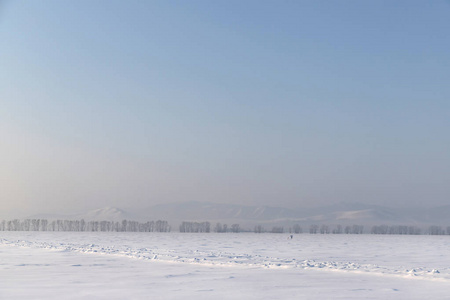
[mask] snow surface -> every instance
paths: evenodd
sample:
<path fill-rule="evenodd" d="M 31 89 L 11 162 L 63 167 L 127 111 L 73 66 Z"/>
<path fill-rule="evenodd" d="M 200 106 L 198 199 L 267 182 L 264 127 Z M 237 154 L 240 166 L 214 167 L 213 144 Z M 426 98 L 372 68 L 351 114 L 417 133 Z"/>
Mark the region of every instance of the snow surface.
<path fill-rule="evenodd" d="M 448 236 L 341 235 L 318 235 L 300 234 L 289 240 L 287 234 L 256 234 L 250 233 L 228 234 L 169 233 L 43 232 L 0 232 L 0 299 L 216 299 L 432 299 L 450 299 L 450 241 Z"/>

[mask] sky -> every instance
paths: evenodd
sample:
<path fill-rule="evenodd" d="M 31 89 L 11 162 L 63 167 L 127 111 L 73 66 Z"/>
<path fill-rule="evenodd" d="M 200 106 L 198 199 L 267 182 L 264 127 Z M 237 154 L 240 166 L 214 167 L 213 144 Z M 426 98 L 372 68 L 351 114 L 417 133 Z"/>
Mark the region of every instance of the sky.
<path fill-rule="evenodd" d="M 450 205 L 450 1 L 86 1 L 0 1 L 0 202 L 2 215 L 80 211 L 107 206 L 146 207 L 161 203 L 191 201 L 295 207 L 335 204 L 341 202 L 356 202 L 400 207 Z"/>

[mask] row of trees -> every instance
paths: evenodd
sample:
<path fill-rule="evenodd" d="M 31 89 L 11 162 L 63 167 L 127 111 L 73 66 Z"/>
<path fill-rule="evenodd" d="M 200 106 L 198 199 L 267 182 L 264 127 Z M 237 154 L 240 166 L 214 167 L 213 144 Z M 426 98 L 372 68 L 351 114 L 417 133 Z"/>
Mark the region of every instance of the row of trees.
<path fill-rule="evenodd" d="M 316 233 L 325 234 L 331 234 L 329 233 L 336 234 L 362 234 L 364 231 L 364 226 L 362 225 L 346 225 L 348 226 L 337 225 L 333 228 L 332 228 L 328 225 L 316 225 L 314 224 L 309 227 L 309 233 L 312 234 L 318 234 Z"/>
<path fill-rule="evenodd" d="M 388 234 L 411 235 L 429 234 L 430 235 L 450 235 L 450 226 L 445 227 L 433 225 L 428 227 L 428 229 L 424 230 L 417 226 L 395 225 L 376 225 L 371 228 L 370 233 L 373 234 Z M 311 224 L 308 231 L 311 234 L 364 234 L 364 225 L 337 225 L 333 226 L 322 224 L 323 225 Z M 285 231 L 285 228 L 280 226 L 274 226 L 271 230 L 267 230 L 261 225 L 254 226 L 254 233 L 261 233 L 267 232 L 276 233 L 302 233 L 303 229 L 300 225 L 296 224 Z"/>
<path fill-rule="evenodd" d="M 348 226 L 337 225 L 333 228 L 328 225 L 319 225 L 313 224 L 309 226 L 309 234 L 319 234 L 317 233 L 325 234 L 331 234 L 329 233 L 336 234 L 362 234 L 364 230 L 364 226 L 360 225 L 356 225 Z M 294 233 L 298 234 L 303 232 L 302 226 L 296 224 L 286 230 L 281 226 L 274 226 L 271 230 L 267 230 L 261 225 L 256 225 L 254 228 L 254 232 L 257 233 L 271 232 L 272 233 Z"/>
<path fill-rule="evenodd" d="M 167 221 L 160 220 L 156 221 L 150 221 L 143 223 L 135 221 L 130 221 L 124 220 L 120 222 L 108 221 L 85 221 L 84 219 L 78 220 L 54 220 L 50 222 L 45 219 L 29 219 L 23 220 L 16 219 L 8 221 L 4 220 L 0 222 L 0 231 L 78 231 L 82 232 L 91 231 L 96 232 L 100 231 L 105 232 L 169 232 L 171 229 Z"/>
<path fill-rule="evenodd" d="M 450 226 L 445 227 L 434 225 L 429 226 L 426 230 L 422 231 L 422 229 L 416 226 L 396 225 L 389 226 L 387 225 L 381 225 L 379 226 L 373 226 L 371 232 L 373 234 L 389 234 L 412 235 L 418 235 L 422 234 L 435 235 L 450 235 Z"/>
<path fill-rule="evenodd" d="M 179 231 L 183 233 L 189 233 L 193 232 L 198 233 L 209 233 L 211 228 L 211 226 L 210 222 L 188 222 L 184 221 L 180 224 L 179 229 Z"/>
<path fill-rule="evenodd" d="M 120 222 L 110 221 L 63 220 L 29 219 L 23 220 L 16 219 L 8 221 L 4 220 L 0 222 L 0 231 L 54 231 L 107 232 L 170 232 L 171 228 L 167 221 L 160 220 L 141 223 L 142 222 L 124 220 Z M 428 234 L 431 235 L 450 235 L 450 226 L 445 227 L 433 225 L 424 230 L 417 226 L 395 225 L 376 225 L 371 228 L 370 234 L 389 234 L 412 235 Z M 223 233 L 230 232 L 237 233 L 243 231 L 238 223 L 230 226 L 226 224 L 216 223 L 213 228 L 210 222 L 193 222 L 183 221 L 179 227 L 179 231 L 185 233 L 207 233 L 212 232 Z M 337 225 L 333 226 L 324 224 L 320 225 L 313 224 L 309 226 L 308 231 L 311 234 L 360 234 L 364 233 L 364 226 L 360 225 Z M 260 233 L 268 232 L 275 233 L 294 233 L 298 234 L 303 232 L 303 229 L 300 225 L 296 224 L 291 227 L 274 226 L 270 230 L 266 230 L 261 224 L 254 227 L 254 233 Z"/>
<path fill-rule="evenodd" d="M 380 225 L 378 226 L 373 226 L 371 230 L 372 235 L 373 234 L 391 234 L 412 235 L 420 235 L 422 231 L 419 227 L 414 226 L 398 225 L 394 225 L 390 226 L 386 225 Z M 429 234 L 435 234 L 430 230 L 429 230 Z"/>
<path fill-rule="evenodd" d="M 432 225 L 434 226 L 430 226 L 428 232 L 431 235 L 450 235 L 450 226 L 446 227 L 446 229 L 440 226 Z"/>
<path fill-rule="evenodd" d="M 280 226 L 273 226 L 271 230 L 267 230 L 261 225 L 256 225 L 254 228 L 254 232 L 257 233 L 263 233 L 267 232 L 276 233 L 284 233 L 285 231 L 284 227 Z M 292 229 L 290 228 L 289 227 L 289 232 L 292 233 Z M 301 233 L 302 231 L 300 230 L 299 232 L 295 232 L 297 233 Z"/>
<path fill-rule="evenodd" d="M 200 233 L 207 233 L 211 232 L 211 226 L 210 222 L 192 222 L 184 221 L 180 224 L 179 229 L 179 231 L 185 233 L 193 233 L 191 232 Z M 230 228 L 227 224 L 224 224 L 218 223 L 214 226 L 213 230 L 214 232 L 221 233 L 232 232 L 237 233 L 241 231 L 240 226 L 239 224 L 232 224 Z"/>

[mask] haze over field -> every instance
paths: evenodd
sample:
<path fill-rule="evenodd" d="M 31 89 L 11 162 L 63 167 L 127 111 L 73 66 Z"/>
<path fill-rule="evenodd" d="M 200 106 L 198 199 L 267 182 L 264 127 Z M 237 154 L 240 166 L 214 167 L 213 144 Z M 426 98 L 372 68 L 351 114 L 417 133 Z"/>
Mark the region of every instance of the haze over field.
<path fill-rule="evenodd" d="M 450 0 L 400 1 L 151 0 L 80 0 L 0 1 L 0 279 L 0 298 L 9 299 L 350 299 L 449 299 L 450 287 L 450 75 Z"/>
<path fill-rule="evenodd" d="M 0 218 L 10 218 L 41 214 L 79 214 L 102 207 L 132 208 L 137 211 L 160 204 L 196 201 L 232 205 L 283 207 L 294 209 L 333 206 L 343 202 L 390 207 L 399 210 L 415 207 L 433 208 L 450 204 L 450 55 L 450 5 L 448 1 L 401 1 L 389 2 L 344 1 L 63 1 L 0 1 Z"/>

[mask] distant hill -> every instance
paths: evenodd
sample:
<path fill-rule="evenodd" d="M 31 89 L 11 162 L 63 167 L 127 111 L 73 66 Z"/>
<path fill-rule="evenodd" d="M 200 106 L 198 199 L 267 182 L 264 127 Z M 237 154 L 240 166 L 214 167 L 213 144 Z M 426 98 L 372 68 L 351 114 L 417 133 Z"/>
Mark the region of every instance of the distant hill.
<path fill-rule="evenodd" d="M 114 207 L 108 207 L 92 210 L 82 214 L 64 215 L 55 215 L 45 214 L 30 216 L 30 218 L 52 219 L 75 219 L 120 221 L 125 219 L 138 221 L 161 220 L 166 220 L 174 224 L 183 221 L 204 221 L 230 223 L 238 223 L 242 225 L 253 226 L 257 224 L 268 225 L 291 225 L 295 223 L 306 225 L 311 224 L 336 224 L 349 225 L 353 224 L 370 225 L 392 224 L 417 225 L 432 224 L 450 226 L 450 205 L 428 209 L 394 209 L 386 207 L 356 203 L 341 203 L 309 209 L 290 209 L 281 207 L 257 206 L 190 201 L 186 202 L 162 204 L 152 206 L 144 209 L 140 208 L 136 210 L 131 209 L 125 210 Z"/>
<path fill-rule="evenodd" d="M 293 210 L 279 207 L 259 206 L 249 206 L 233 204 L 223 204 L 203 202 L 193 201 L 188 202 L 163 204 L 150 207 L 145 210 L 145 215 L 151 218 L 161 218 L 171 220 L 199 220 L 212 219 L 210 220 L 226 219 L 239 220 L 237 219 L 254 220 L 267 220 L 285 218 L 295 218 L 300 212 Z"/>
<path fill-rule="evenodd" d="M 126 212 L 120 208 L 112 207 L 107 207 L 88 211 L 86 213 L 65 215 L 63 214 L 41 214 L 29 216 L 28 218 L 33 219 L 42 219 L 55 220 L 59 219 L 74 220 L 79 220 L 83 219 L 87 221 L 103 221 L 101 220 L 110 221 L 121 221 L 125 219 L 130 220 L 139 220 L 140 218 L 133 214 Z"/>
<path fill-rule="evenodd" d="M 432 223 L 438 225 L 450 225 L 450 205 L 445 205 L 447 206 L 441 206 L 428 209 L 424 210 L 418 211 L 413 212 L 413 215 L 414 219 L 420 222 L 428 223 Z"/>
<path fill-rule="evenodd" d="M 226 204 L 192 201 L 178 203 L 160 204 L 141 210 L 141 215 L 148 219 L 155 219 L 160 218 L 171 221 L 204 221 L 237 222 L 245 224 L 290 224 L 294 223 L 307 224 L 315 223 L 342 224 L 390 224 L 415 223 L 419 222 L 403 212 L 385 207 L 358 203 L 340 203 L 330 206 L 325 206 L 309 209 L 290 209 L 281 207 L 259 206 L 251 206 L 232 204 Z"/>
<path fill-rule="evenodd" d="M 84 219 L 88 221 L 95 220 L 121 221 L 125 219 L 130 220 L 139 219 L 139 217 L 133 214 L 126 212 L 123 210 L 116 207 L 104 207 L 106 208 L 102 208 L 89 211 L 87 213 L 73 216 L 77 219 Z"/>
<path fill-rule="evenodd" d="M 304 219 L 311 222 L 313 221 L 325 223 L 332 223 L 337 224 L 339 223 L 350 224 L 350 223 L 371 225 L 382 224 L 392 224 L 411 223 L 412 220 L 402 215 L 390 210 L 383 208 L 376 207 L 378 208 L 373 208 L 354 210 L 343 210 L 335 211 L 323 214 L 313 215 Z"/>

